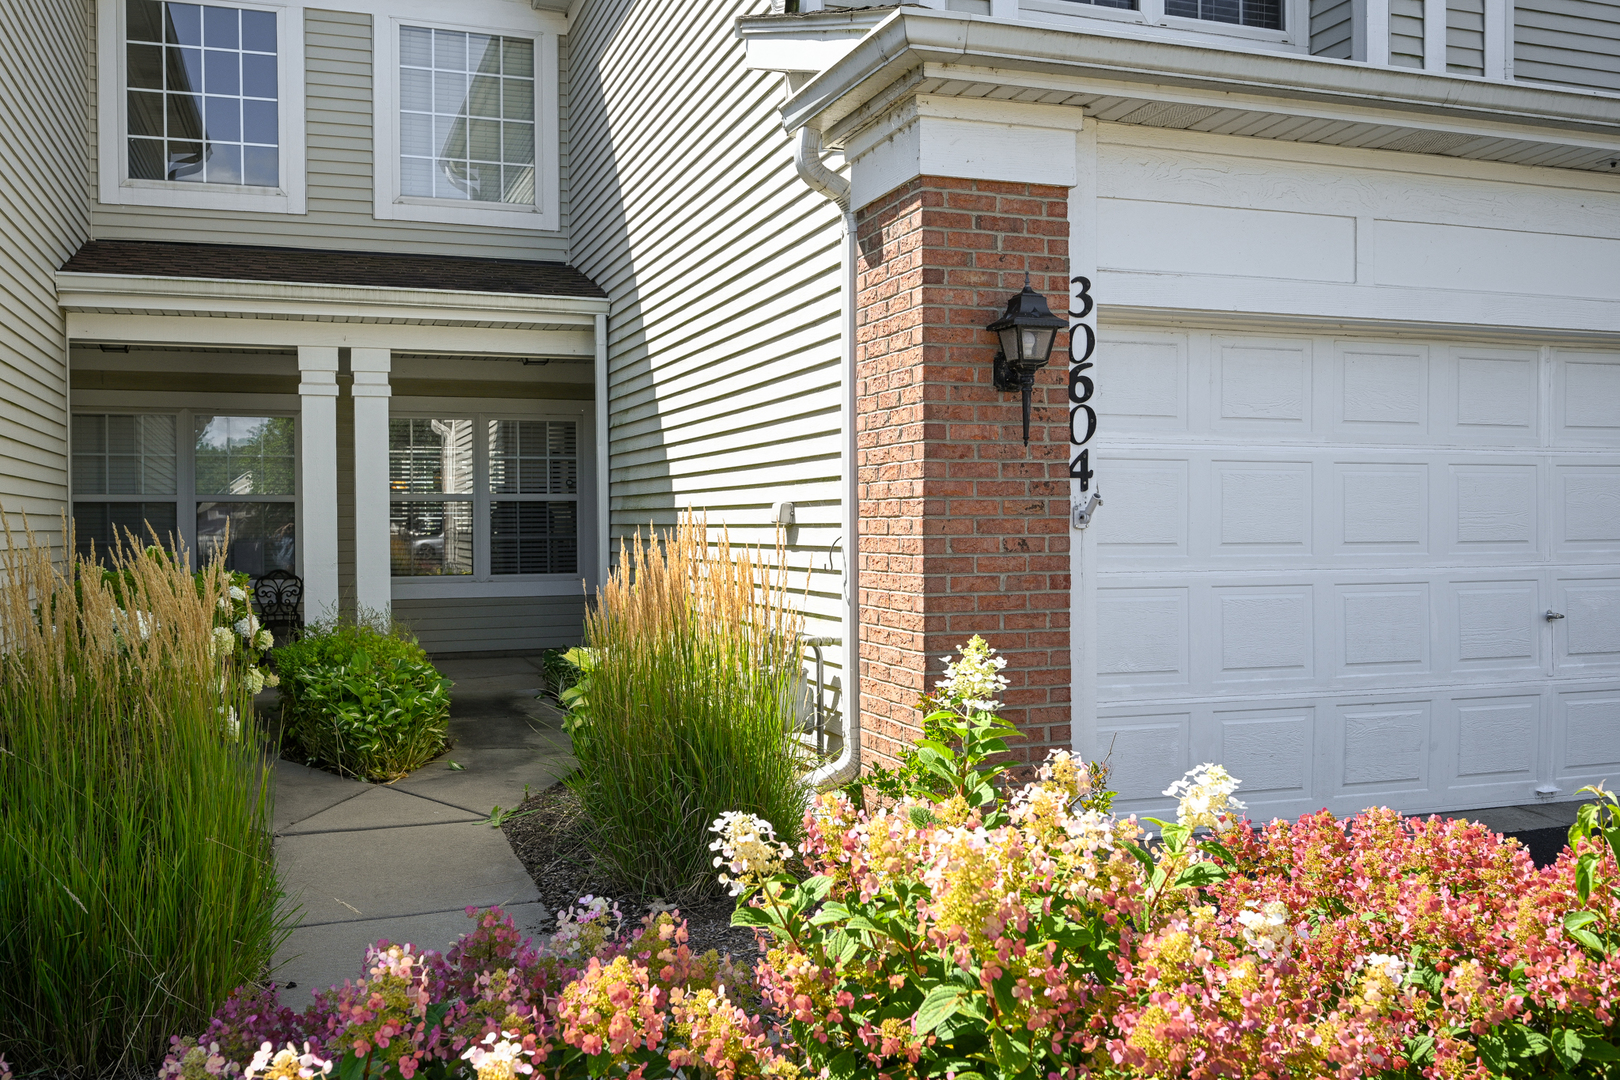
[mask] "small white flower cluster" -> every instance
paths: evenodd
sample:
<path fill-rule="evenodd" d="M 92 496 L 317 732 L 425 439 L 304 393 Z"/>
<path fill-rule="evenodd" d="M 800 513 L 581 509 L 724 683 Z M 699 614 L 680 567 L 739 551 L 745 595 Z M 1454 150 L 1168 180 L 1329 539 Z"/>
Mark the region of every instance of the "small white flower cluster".
<path fill-rule="evenodd" d="M 533 1057 L 535 1052 L 523 1048 L 518 1032 L 500 1031 L 498 1043 L 497 1035 L 492 1032 L 486 1036 L 481 1044 L 475 1044 L 462 1054 L 462 1059 L 470 1062 L 476 1071 L 477 1080 L 514 1080 L 518 1074 L 532 1074 L 535 1068 L 524 1059 Z"/>
<path fill-rule="evenodd" d="M 782 870 L 785 862 L 793 854 L 790 846 L 775 841 L 774 826 L 765 819 L 739 811 L 732 811 L 720 815 L 709 829 L 719 835 L 709 849 L 720 853 L 712 860 L 715 868 L 725 867 L 730 871 L 719 875 L 720 883 L 729 887 L 732 896 L 738 896 L 746 889 Z"/>
<path fill-rule="evenodd" d="M 1257 908 L 1254 901 L 1248 901 L 1236 918 L 1242 927 L 1244 940 L 1263 958 L 1268 959 L 1287 955 L 1295 935 L 1288 926 L 1288 909 L 1282 901 L 1273 900 Z"/>
<path fill-rule="evenodd" d="M 1410 965 L 1396 955 L 1376 953 L 1358 958 L 1353 966 L 1355 970 L 1366 969 L 1367 975 L 1363 982 L 1362 995 L 1370 1006 L 1379 1007 L 1391 992 L 1400 989 Z"/>
<path fill-rule="evenodd" d="M 225 627 L 215 627 L 212 632 L 211 653 L 215 657 L 231 654 L 235 648 L 235 638 L 230 629 Z"/>
<path fill-rule="evenodd" d="M 1164 791 L 1164 795 L 1179 798 L 1178 822 L 1193 828 L 1206 827 L 1218 833 L 1225 833 L 1238 823 L 1237 815 L 1246 809 L 1246 804 L 1231 797 L 1241 783 L 1219 765 L 1206 763 L 1191 771 Z"/>
<path fill-rule="evenodd" d="M 936 692 L 945 697 L 960 701 L 970 711 L 993 712 L 1001 707 L 1001 702 L 995 698 L 1008 687 L 1008 680 L 999 673 L 1007 664 L 1005 657 L 999 656 L 982 637 L 975 635 L 962 647 L 959 660 L 953 661 L 949 655 L 941 658 L 946 662 L 945 677 L 936 686 Z"/>
<path fill-rule="evenodd" d="M 256 615 L 250 612 L 234 624 L 235 632 L 246 641 L 251 642 L 260 630 L 260 625 Z"/>
<path fill-rule="evenodd" d="M 150 613 L 137 610 L 132 612 L 121 608 L 113 608 L 112 620 L 116 634 L 127 636 L 132 628 L 142 640 L 148 640 L 157 621 Z"/>
<path fill-rule="evenodd" d="M 618 905 L 607 898 L 588 895 L 579 898 L 577 906 L 563 911 L 557 915 L 557 928 L 546 943 L 545 950 L 549 955 L 564 956 L 581 956 L 597 947 L 610 934 L 606 923 L 611 915 L 615 931 L 623 919 Z"/>
<path fill-rule="evenodd" d="M 313 1077 L 328 1075 L 332 1069 L 332 1062 L 321 1058 L 310 1051 L 309 1042 L 304 1043 L 304 1054 L 299 1054 L 297 1048 L 289 1043 L 283 1050 L 275 1051 L 269 1041 L 262 1044 L 243 1074 L 244 1080 L 306 1080 Z"/>

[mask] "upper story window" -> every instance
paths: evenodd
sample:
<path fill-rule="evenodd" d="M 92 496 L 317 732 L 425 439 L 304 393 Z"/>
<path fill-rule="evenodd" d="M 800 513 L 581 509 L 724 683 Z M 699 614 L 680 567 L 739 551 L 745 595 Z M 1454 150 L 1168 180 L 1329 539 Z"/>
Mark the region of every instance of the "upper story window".
<path fill-rule="evenodd" d="M 530 39 L 404 25 L 400 30 L 400 71 L 401 195 L 532 206 L 534 202 L 535 128 L 534 42 Z"/>
<path fill-rule="evenodd" d="M 132 179 L 180 181 L 265 187 L 280 186 L 276 12 L 154 0 L 127 0 L 127 176 Z"/>
<path fill-rule="evenodd" d="M 304 200 L 302 9 L 294 0 L 194 3 L 171 0 L 119 0 L 98 5 L 100 80 L 98 102 L 101 202 L 302 213 Z"/>
<path fill-rule="evenodd" d="M 426 22 L 417 17 L 379 18 L 374 26 L 376 65 L 376 217 L 556 230 L 559 226 L 556 38 L 544 12 L 517 12 L 503 5 L 471 13 L 488 15 L 492 24 L 480 26 Z M 525 25 L 498 25 L 502 19 Z"/>
<path fill-rule="evenodd" d="M 1164 30 L 1154 30 L 1177 40 L 1189 40 L 1185 32 L 1194 30 L 1224 34 L 1297 51 L 1309 47 L 1306 33 L 1308 0 L 1019 0 L 1021 7 L 1045 13 L 1076 14 L 1083 11 Z"/>

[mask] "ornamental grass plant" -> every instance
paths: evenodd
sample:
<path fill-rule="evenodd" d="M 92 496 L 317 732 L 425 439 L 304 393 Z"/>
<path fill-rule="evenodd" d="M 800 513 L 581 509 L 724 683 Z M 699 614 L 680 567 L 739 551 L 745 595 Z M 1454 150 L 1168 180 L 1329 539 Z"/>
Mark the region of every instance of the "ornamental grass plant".
<path fill-rule="evenodd" d="M 594 824 L 597 859 L 633 890 L 670 897 L 704 894 L 716 889 L 706 825 L 724 811 L 745 811 L 781 824 L 787 840 L 795 840 L 807 797 L 802 775 L 808 763 L 792 734 L 803 675 L 798 639 L 802 619 L 790 608 L 783 578 L 748 552 L 732 547 L 724 533 L 712 544 L 703 518 L 687 514 L 670 534 L 631 541 L 587 618 L 585 668 L 568 697 L 572 709 L 569 726 L 579 767 L 571 783 Z"/>
<path fill-rule="evenodd" d="M 0 554 L 0 1051 L 22 1075 L 86 1076 L 154 1062 L 171 1031 L 198 1027 L 240 985 L 261 980 L 285 931 L 271 849 L 271 755 L 258 745 L 249 719 L 252 660 L 228 622 L 238 613 L 232 577 L 217 560 L 194 577 L 180 557 L 130 544 L 112 555 L 113 575 L 96 562 L 10 534 Z"/>

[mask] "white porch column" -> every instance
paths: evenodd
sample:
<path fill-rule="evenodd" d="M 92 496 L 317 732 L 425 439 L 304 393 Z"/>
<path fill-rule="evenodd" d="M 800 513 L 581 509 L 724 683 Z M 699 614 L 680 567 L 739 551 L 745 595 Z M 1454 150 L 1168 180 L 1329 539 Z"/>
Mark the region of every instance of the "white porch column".
<path fill-rule="evenodd" d="M 337 429 L 336 416 L 338 347 L 299 346 L 300 391 L 300 501 L 298 519 L 306 623 L 336 616 L 338 609 Z"/>
<path fill-rule="evenodd" d="M 386 616 L 391 608 L 391 574 L 389 517 L 389 412 L 391 353 L 388 349 L 354 347 L 351 351 L 352 390 L 354 402 L 354 510 L 356 610 Z"/>

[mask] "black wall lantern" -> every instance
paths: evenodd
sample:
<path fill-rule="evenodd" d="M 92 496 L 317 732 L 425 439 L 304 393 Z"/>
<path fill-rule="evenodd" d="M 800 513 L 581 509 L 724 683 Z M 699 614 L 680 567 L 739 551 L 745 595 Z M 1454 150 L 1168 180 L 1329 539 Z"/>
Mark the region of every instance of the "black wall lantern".
<path fill-rule="evenodd" d="M 1066 328 L 1067 322 L 1052 314 L 1044 297 L 1031 289 L 1027 272 L 1025 288 L 1008 301 L 1005 315 L 987 328 L 1000 336 L 1001 348 L 994 361 L 993 382 L 995 389 L 1006 392 L 1021 390 L 1024 443 L 1028 446 L 1033 386 L 1036 373 L 1048 363 L 1058 331 Z"/>

